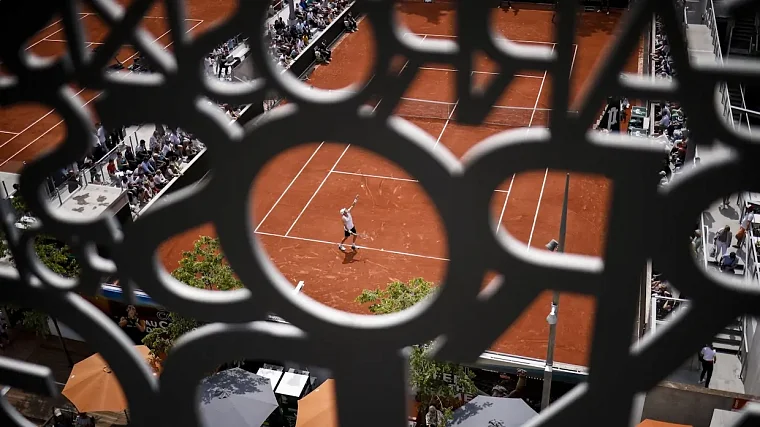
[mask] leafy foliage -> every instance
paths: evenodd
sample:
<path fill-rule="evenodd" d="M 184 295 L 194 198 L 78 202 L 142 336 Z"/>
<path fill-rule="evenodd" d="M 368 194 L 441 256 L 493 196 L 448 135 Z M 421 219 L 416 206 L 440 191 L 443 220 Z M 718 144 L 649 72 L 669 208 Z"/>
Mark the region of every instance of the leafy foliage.
<path fill-rule="evenodd" d="M 181 316 L 177 313 L 170 313 L 171 322 L 164 328 L 153 328 L 142 340 L 145 345 L 150 348 L 153 355 L 160 356 L 168 354 L 177 339 L 184 334 L 193 330 L 201 326 L 201 323 L 189 318 Z"/>
<path fill-rule="evenodd" d="M 35 238 L 34 249 L 41 262 L 53 272 L 67 278 L 77 277 L 82 270 L 67 245 L 62 243 L 49 236 L 43 235 Z M 48 314 L 32 309 L 25 309 L 11 305 L 7 306 L 10 313 L 22 311 L 21 325 L 23 328 L 34 332 L 39 336 L 45 336 L 50 332 L 48 326 Z M 25 200 L 17 193 L 11 199 L 11 204 L 17 215 L 17 219 L 31 214 Z M 5 236 L 0 231 L 0 258 L 9 255 L 9 247 Z"/>
<path fill-rule="evenodd" d="M 201 289 L 225 291 L 242 288 L 243 284 L 235 275 L 222 253 L 219 239 L 206 236 L 201 236 L 194 244 L 193 250 L 183 252 L 178 268 L 171 273 L 174 278 L 190 286 Z M 202 325 L 202 323 L 174 312 L 170 314 L 172 321 L 166 328 L 153 328 L 143 340 L 144 344 L 149 347 L 154 355 L 161 356 L 167 355 L 178 338 Z"/>
<path fill-rule="evenodd" d="M 435 405 L 443 411 L 445 419 L 449 420 L 453 408 L 457 407 L 462 393 L 477 394 L 478 390 L 472 380 L 473 376 L 466 368 L 456 364 L 434 360 L 427 356 L 433 342 L 415 345 L 411 348 L 409 385 L 416 393 L 422 409 L 426 410 L 429 405 Z M 414 278 L 407 282 L 395 281 L 389 283 L 385 289 L 365 290 L 357 297 L 356 301 L 363 304 L 370 304 L 368 308 L 374 314 L 387 314 L 397 312 L 409 308 L 428 297 L 435 289 L 432 283 L 420 278 Z M 453 383 L 445 380 L 453 380 Z"/>
<path fill-rule="evenodd" d="M 76 277 L 80 274 L 81 269 L 74 256 L 68 246 L 59 242 L 51 237 L 42 235 L 36 238 L 34 243 L 35 251 L 41 262 L 52 271 L 64 277 L 71 278 Z"/>
<path fill-rule="evenodd" d="M 30 210 L 25 200 L 21 197 L 20 193 L 15 193 L 11 199 L 11 204 L 13 208 L 19 216 L 22 216 L 30 214 Z"/>
<path fill-rule="evenodd" d="M 222 253 L 219 239 L 206 236 L 202 236 L 194 244 L 193 251 L 184 251 L 178 267 L 172 272 L 172 276 L 192 287 L 211 290 L 232 290 L 242 288 L 243 284 L 235 275 Z"/>

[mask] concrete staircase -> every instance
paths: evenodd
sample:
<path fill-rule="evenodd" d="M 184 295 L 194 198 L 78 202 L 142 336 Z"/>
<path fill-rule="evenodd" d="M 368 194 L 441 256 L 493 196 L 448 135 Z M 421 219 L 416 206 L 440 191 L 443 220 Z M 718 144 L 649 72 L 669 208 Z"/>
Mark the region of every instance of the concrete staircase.
<path fill-rule="evenodd" d="M 702 24 L 691 24 L 687 26 L 686 32 L 688 49 L 690 58 L 693 64 L 708 63 L 712 63 L 714 64 L 717 59 L 715 55 L 711 32 L 707 26 Z"/>
<path fill-rule="evenodd" d="M 713 340 L 713 345 L 716 350 L 723 353 L 738 354 L 741 348 L 743 331 L 742 330 L 742 324 L 741 319 L 735 319 L 732 323 L 726 326 Z"/>
<path fill-rule="evenodd" d="M 739 85 L 728 84 L 728 89 L 730 101 L 732 106 L 737 106 L 745 108 L 743 104 L 741 89 Z M 741 122 L 740 119 L 741 112 L 736 110 L 732 112 L 734 123 L 738 124 Z M 746 119 L 745 124 L 746 126 Z"/>
<path fill-rule="evenodd" d="M 739 14 L 734 23 L 729 42 L 729 54 L 750 55 L 757 49 L 757 38 L 756 13 L 748 13 L 746 14 Z"/>

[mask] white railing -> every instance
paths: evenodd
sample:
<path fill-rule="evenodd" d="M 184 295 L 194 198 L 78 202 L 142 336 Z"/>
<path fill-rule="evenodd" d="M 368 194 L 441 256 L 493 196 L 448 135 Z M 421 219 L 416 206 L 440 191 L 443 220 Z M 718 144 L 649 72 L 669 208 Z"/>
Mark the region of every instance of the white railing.
<path fill-rule="evenodd" d="M 744 86 L 739 84 L 739 88 L 741 96 L 741 100 L 742 104 L 741 107 L 733 107 L 731 108 L 742 112 L 739 116 L 739 121 L 738 126 L 741 127 L 743 123 L 742 118 L 746 120 L 747 129 L 751 135 L 752 133 L 750 119 L 750 114 L 756 117 L 760 117 L 760 113 L 752 110 L 747 109 Z"/>
<path fill-rule="evenodd" d="M 652 295 L 651 302 L 650 323 L 651 321 L 651 332 L 654 333 L 657 327 L 663 325 L 669 321 L 671 317 L 689 305 L 690 301 L 685 299 L 661 296 L 659 295 Z M 665 305 L 669 303 L 675 306 L 666 314 L 668 315 L 659 316 L 658 309 L 658 301 L 665 301 Z"/>
<path fill-rule="evenodd" d="M 719 63 L 723 64 L 723 58 L 720 44 L 716 18 L 715 16 L 713 0 L 709 0 L 709 5 L 706 11 L 706 25 L 710 30 L 714 53 Z M 729 121 L 734 128 L 738 125 L 734 122 L 731 102 L 726 82 L 725 81 L 721 81 L 719 86 L 721 107 L 724 118 Z"/>
<path fill-rule="evenodd" d="M 654 15 L 652 19 L 650 39 L 650 79 L 654 82 L 656 75 L 656 64 L 653 56 L 656 49 L 656 18 Z M 656 102 L 651 102 L 649 112 L 650 117 L 649 126 L 649 134 L 653 136 L 656 120 L 656 115 L 655 108 Z"/>

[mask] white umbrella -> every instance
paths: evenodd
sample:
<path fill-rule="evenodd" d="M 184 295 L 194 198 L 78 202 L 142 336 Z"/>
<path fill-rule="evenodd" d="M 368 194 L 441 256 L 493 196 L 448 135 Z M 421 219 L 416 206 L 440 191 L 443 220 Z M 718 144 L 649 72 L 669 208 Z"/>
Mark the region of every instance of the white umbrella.
<path fill-rule="evenodd" d="M 503 398 L 487 396 L 478 396 L 455 411 L 454 411 L 452 420 L 448 423 L 448 427 L 519 427 L 535 416 L 538 413 L 530 407 L 526 402 L 519 398 Z"/>
<path fill-rule="evenodd" d="M 241 427 L 245 426 L 254 427 L 260 427 L 278 405 L 272 388 L 268 379 L 239 368 L 234 368 L 219 372 L 201 381 L 199 389 L 200 401 L 200 413 L 205 425 L 210 426 Z"/>

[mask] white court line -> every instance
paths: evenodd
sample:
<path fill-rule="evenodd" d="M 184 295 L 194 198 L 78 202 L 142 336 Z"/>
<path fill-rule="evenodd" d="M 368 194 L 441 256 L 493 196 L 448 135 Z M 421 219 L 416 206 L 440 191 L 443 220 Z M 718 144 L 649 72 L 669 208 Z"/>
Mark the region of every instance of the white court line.
<path fill-rule="evenodd" d="M 333 173 L 338 174 L 366 177 L 370 178 L 383 179 L 400 181 L 416 183 L 419 182 L 418 180 L 406 178 L 394 177 L 382 176 L 378 175 L 366 174 L 334 170 Z"/>
<path fill-rule="evenodd" d="M 434 145 L 433 149 L 435 149 L 440 142 L 441 139 L 450 121 L 453 116 L 458 104 L 458 100 L 457 100 L 454 105 L 448 117 L 445 122 L 441 131 Z"/>
<path fill-rule="evenodd" d="M 382 176 L 378 175 L 350 172 L 335 170 L 331 173 L 338 174 L 357 176 L 379 179 L 388 180 L 416 183 L 420 182 L 418 180 L 414 179 L 396 177 Z M 496 189 L 495 192 L 508 193 L 508 191 L 504 190 Z"/>
<path fill-rule="evenodd" d="M 63 19 L 59 19 L 55 21 L 42 29 L 41 31 L 43 31 L 61 22 L 62 20 Z M 82 14 L 84 13 L 79 13 Z"/>
<path fill-rule="evenodd" d="M 25 48 L 25 50 L 28 50 L 35 46 L 44 41 L 48 41 L 46 39 L 49 37 L 54 35 L 65 29 L 65 27 L 63 27 L 46 36 L 34 43 Z M 84 14 L 83 16 L 78 19 L 81 20 L 90 14 Z M 53 25 L 55 24 L 51 24 L 51 26 Z M 45 27 L 48 28 L 50 27 Z"/>
<path fill-rule="evenodd" d="M 407 60 L 402 67 L 398 74 L 399 75 L 401 75 L 405 69 L 409 62 L 409 60 Z M 427 37 L 428 36 L 424 36 L 420 42 L 420 46 L 422 43 Z M 405 33 L 404 36 L 405 36 L 411 33 Z"/>
<path fill-rule="evenodd" d="M 143 16 L 143 18 L 152 19 L 169 19 L 168 17 L 154 16 Z M 185 18 L 184 20 L 187 21 L 194 21 L 198 22 L 199 21 L 204 21 L 200 19 Z M 78 14 L 83 15 L 93 15 L 93 13 L 83 13 L 81 12 Z"/>
<path fill-rule="evenodd" d="M 501 224 L 509 198 L 511 191 L 516 175 L 517 174 L 513 174 L 510 183 L 508 190 L 506 191 L 507 195 L 499 217 L 499 219 L 497 223 L 496 232 L 498 232 Z M 498 191 L 504 191 L 502 190 L 495 190 Z"/>
<path fill-rule="evenodd" d="M 451 72 L 457 72 L 460 70 L 446 68 L 426 67 L 419 67 L 420 70 L 438 71 Z M 498 75 L 501 74 L 496 72 L 476 71 L 472 71 L 472 74 Z M 515 74 L 515 77 L 524 78 L 530 78 L 541 79 L 541 76 L 526 75 L 520 74 Z"/>
<path fill-rule="evenodd" d="M 35 139 L 23 147 L 3 162 L 0 165 L 2 167 L 23 151 L 64 122 L 64 120 L 61 120 Z M 55 111 L 53 109 L 22 131 L 22 133 L 41 120 L 45 117 Z M 98 98 L 102 93 L 100 92 L 91 99 L 82 105 L 86 106 L 90 103 Z M 168 30 L 163 34 L 152 41 L 155 42 L 170 32 L 172 30 Z M 18 134 L 1 145 L 0 144 L 0 149 L 18 136 Z M 135 53 L 122 62 L 126 62 L 138 54 L 140 52 L 135 52 Z M 201 21 L 187 31 L 188 34 L 191 31 L 204 21 Z M 173 44 L 173 40 L 163 48 L 164 50 Z M 86 89 L 81 89 L 75 96 L 79 95 L 79 94 Z M 132 70 L 125 74 L 127 75 L 132 74 Z"/>
<path fill-rule="evenodd" d="M 540 208 L 543 195 L 544 194 L 545 186 L 548 174 L 548 168 L 546 168 L 540 192 L 536 210 L 530 234 L 527 245 L 527 250 L 530 250 L 530 247 L 535 229 Z"/>
<path fill-rule="evenodd" d="M 350 147 L 350 144 L 348 144 L 336 161 L 330 170 L 326 175 L 318 187 L 307 202 L 299 214 L 285 234 L 285 236 L 288 236 L 290 232 L 296 224 L 302 215 L 308 207 L 314 198 L 322 187 L 333 171 Z"/>
<path fill-rule="evenodd" d="M 51 110 L 31 124 L 22 130 L 18 135 L 22 134 L 55 111 L 55 109 L 51 109 Z M 0 144 L 0 148 L 3 147 L 14 139 L 15 139 L 15 135 L 14 137 L 5 142 Z M 75 94 L 72 98 L 82 93 L 86 89 L 82 89 Z M 170 31 L 168 31 L 156 39 L 155 38 L 154 42 L 159 39 L 166 35 Z M 50 132 L 54 128 L 62 122 L 60 122 L 53 127 L 53 128 L 49 129 L 46 133 Z M 138 53 L 135 53 L 124 61 L 125 62 L 133 57 Z M 87 42 L 91 44 L 93 42 Z M 131 74 L 131 71 L 127 74 Z"/>
<path fill-rule="evenodd" d="M 298 172 L 291 181 L 263 218 L 254 231 L 257 232 L 258 230 L 291 187 L 301 174 L 305 168 L 310 162 L 323 145 L 324 140 L 314 151 Z"/>
<path fill-rule="evenodd" d="M 295 220 L 287 231 L 285 235 L 289 237 L 289 234 L 300 218 L 312 201 L 322 187 L 326 181 L 334 171 L 340 161 L 348 150 L 352 144 L 348 144 L 337 160 L 332 167 L 313 194 L 301 211 Z M 397 75 L 401 75 L 401 74 L 409 62 L 409 60 L 407 60 L 402 68 Z M 382 97 L 379 102 L 375 106 L 372 110 L 373 114 L 378 107 L 382 101 Z"/>
<path fill-rule="evenodd" d="M 365 246 L 357 245 L 358 248 L 366 250 L 388 253 L 398 255 L 429 259 L 443 261 L 449 261 L 449 259 L 445 258 L 398 251 L 374 248 Z M 337 245 L 339 242 L 331 242 L 322 240 L 299 237 L 263 232 L 257 232 L 254 234 L 297 240 L 301 241 L 331 245 Z"/>
<path fill-rule="evenodd" d="M 423 33 L 416 33 L 412 32 L 410 33 L 406 33 L 403 35 L 409 35 L 429 37 L 452 38 L 458 38 L 458 35 L 429 34 Z M 515 40 L 511 39 L 504 37 L 511 42 L 520 43 L 527 43 L 540 44 L 555 45 L 557 42 L 547 42 L 527 40 Z"/>
<path fill-rule="evenodd" d="M 0 133 L 6 134 L 17 135 L 19 134 L 19 132 L 15 132 L 7 131 L 0 130 Z"/>
<path fill-rule="evenodd" d="M 154 16 L 143 16 L 143 18 L 152 19 L 163 19 L 167 20 L 169 19 L 168 17 Z M 202 19 L 184 18 L 184 21 L 190 21 L 199 22 L 203 22 L 203 20 Z"/>
<path fill-rule="evenodd" d="M 55 109 L 51 109 L 51 110 L 31 124 L 29 125 L 20 132 L 15 136 L 4 142 L 4 143 L 0 144 L 0 149 L 9 143 L 18 136 L 22 134 L 42 120 L 51 114 L 55 111 Z M 85 90 L 86 89 L 81 89 L 81 90 L 71 97 L 73 98 L 73 97 L 77 96 Z"/>
<path fill-rule="evenodd" d="M 540 192 L 536 210 L 534 217 L 532 226 L 529 238 L 527 244 L 526 250 L 530 250 L 530 247 L 535 229 L 543 195 L 548 174 L 548 168 L 546 168 Z M 532 124 L 536 111 L 545 82 L 548 70 L 546 70 L 543 77 L 535 103 L 533 112 L 530 119 L 529 128 Z M 552 46 L 552 53 L 554 50 L 556 46 Z"/>
<path fill-rule="evenodd" d="M 43 41 L 53 42 L 57 42 L 68 43 L 68 40 L 58 39 L 46 39 Z M 89 44 L 86 46 L 95 45 L 102 45 L 105 43 L 97 42 L 85 42 Z M 131 45 L 123 45 L 123 47 L 131 47 Z"/>

